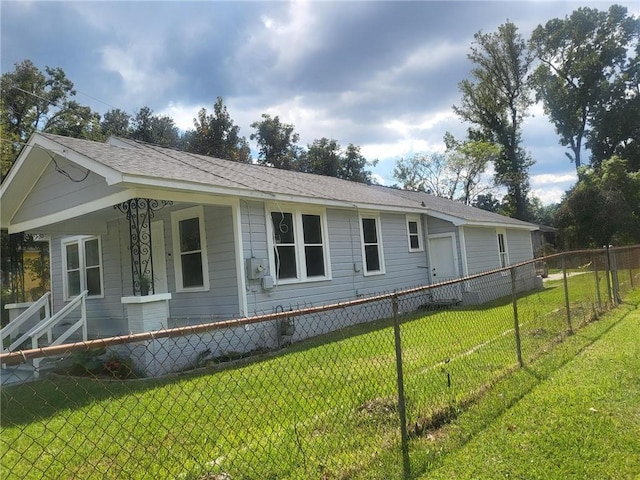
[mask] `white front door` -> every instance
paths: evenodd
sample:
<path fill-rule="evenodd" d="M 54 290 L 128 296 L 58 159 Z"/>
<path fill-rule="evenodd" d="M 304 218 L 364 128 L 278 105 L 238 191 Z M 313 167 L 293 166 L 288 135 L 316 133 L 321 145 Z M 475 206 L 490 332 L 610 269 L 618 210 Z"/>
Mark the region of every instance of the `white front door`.
<path fill-rule="evenodd" d="M 448 280 L 454 279 L 459 277 L 454 235 L 443 235 L 429 236 L 431 283 L 437 283 Z"/>
<path fill-rule="evenodd" d="M 458 265 L 458 257 L 455 245 L 455 237 L 452 232 L 451 234 L 438 234 L 429 236 L 429 253 L 430 275 L 430 283 L 433 284 L 455 279 L 460 277 Z M 455 285 L 443 287 L 433 290 L 433 298 L 439 300 L 447 300 L 460 299 L 461 295 L 459 285 Z"/>
<path fill-rule="evenodd" d="M 164 225 L 162 220 L 151 223 L 152 262 L 154 279 L 153 278 L 154 289 L 154 293 L 167 293 L 168 289 L 166 263 L 165 240 L 164 235 Z"/>

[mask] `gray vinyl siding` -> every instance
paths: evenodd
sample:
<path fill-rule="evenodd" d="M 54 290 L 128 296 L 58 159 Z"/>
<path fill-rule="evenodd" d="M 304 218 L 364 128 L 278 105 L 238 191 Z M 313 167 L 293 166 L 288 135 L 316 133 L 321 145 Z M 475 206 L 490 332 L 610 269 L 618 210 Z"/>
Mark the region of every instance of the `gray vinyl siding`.
<path fill-rule="evenodd" d="M 531 232 L 527 230 L 520 230 L 506 229 L 509 258 L 510 264 L 518 263 L 529 260 L 533 258 L 532 242 L 531 237 Z"/>
<path fill-rule="evenodd" d="M 107 223 L 107 234 L 101 236 L 103 298 L 86 298 L 88 332 L 90 337 L 105 336 L 128 333 L 124 310 L 120 300 L 123 295 L 123 278 L 120 258 L 121 244 L 120 233 L 122 232 L 118 221 Z M 62 241 L 69 236 L 54 235 L 51 239 L 51 259 L 53 310 L 54 315 L 68 303 L 63 298 L 64 267 L 62 263 Z M 75 310 L 68 318 L 70 319 L 79 318 L 79 310 Z"/>
<path fill-rule="evenodd" d="M 185 319 L 189 317 L 188 323 L 199 323 L 215 318 L 228 318 L 236 316 L 239 312 L 237 279 L 235 256 L 233 220 L 231 208 L 226 206 L 204 206 L 204 220 L 207 250 L 209 285 L 209 291 L 176 292 L 175 270 L 173 256 L 167 263 L 167 272 L 169 291 L 173 294 L 170 303 L 170 317 Z M 167 255 L 174 255 L 173 250 L 170 213 L 166 211 L 165 226 L 165 242 Z M 185 207 L 172 208 L 177 211 Z"/>
<path fill-rule="evenodd" d="M 278 308 L 286 309 L 344 301 L 367 295 L 395 290 L 425 284 L 427 277 L 426 252 L 409 252 L 408 247 L 406 218 L 405 214 L 380 213 L 380 226 L 386 274 L 365 276 L 363 272 L 363 265 L 358 212 L 354 210 L 326 209 L 328 231 L 329 251 L 332 280 L 314 281 L 277 285 L 271 290 L 265 291 L 258 280 L 247 280 L 248 288 L 248 305 L 250 313 L 269 313 Z M 268 258 L 266 237 L 261 238 L 266 232 L 266 217 L 263 206 L 257 202 L 248 202 L 246 207 L 242 201 L 241 208 L 244 240 L 244 258 L 250 258 L 252 254 L 258 258 Z M 251 224 L 254 237 L 253 243 L 248 240 L 248 220 L 251 214 Z"/>
<path fill-rule="evenodd" d="M 47 168 L 25 200 L 13 221 L 21 222 L 55 213 L 93 201 L 98 200 L 118 190 L 114 187 L 108 186 L 104 178 L 91 172 L 85 180 L 75 182 L 55 170 L 52 162 Z M 60 166 L 75 179 L 80 180 L 84 175 L 86 170 L 79 167 L 75 168 L 66 160 L 59 160 Z"/>
<path fill-rule="evenodd" d="M 499 268 L 499 256 L 497 238 L 497 234 L 495 228 L 468 227 L 464 227 L 464 231 L 466 248 L 468 273 L 473 274 Z"/>

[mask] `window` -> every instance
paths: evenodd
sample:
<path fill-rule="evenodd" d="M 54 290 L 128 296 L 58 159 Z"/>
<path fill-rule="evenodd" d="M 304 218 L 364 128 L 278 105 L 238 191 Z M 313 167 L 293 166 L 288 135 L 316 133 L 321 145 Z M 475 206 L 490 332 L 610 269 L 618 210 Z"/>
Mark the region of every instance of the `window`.
<path fill-rule="evenodd" d="M 509 262 L 508 255 L 506 239 L 506 233 L 503 229 L 503 231 L 497 231 L 497 235 L 499 258 L 499 266 L 504 267 L 508 266 Z"/>
<path fill-rule="evenodd" d="M 103 296 L 102 277 L 101 252 L 101 245 L 99 237 L 83 237 L 64 238 L 62 244 L 62 248 L 64 271 L 63 293 L 65 300 L 69 300 L 78 295 L 83 291 L 87 289 L 89 297 L 99 297 Z"/>
<path fill-rule="evenodd" d="M 408 236 L 409 252 L 416 252 L 423 251 L 423 247 L 421 237 L 421 222 L 419 216 L 415 215 L 416 216 L 407 216 L 407 228 Z"/>
<path fill-rule="evenodd" d="M 268 225 L 273 254 L 272 268 L 279 283 L 290 283 L 300 281 L 325 280 L 330 278 L 328 255 L 328 241 L 326 235 L 326 221 L 324 211 L 314 211 L 291 209 L 285 212 L 279 209 L 270 212 Z"/>
<path fill-rule="evenodd" d="M 205 234 L 203 208 L 199 206 L 171 213 L 175 276 L 177 291 L 201 291 L 209 289 L 209 281 Z"/>
<path fill-rule="evenodd" d="M 364 261 L 364 275 L 384 274 L 384 260 L 380 230 L 380 222 L 378 216 L 361 216 L 361 227 L 362 249 Z"/>

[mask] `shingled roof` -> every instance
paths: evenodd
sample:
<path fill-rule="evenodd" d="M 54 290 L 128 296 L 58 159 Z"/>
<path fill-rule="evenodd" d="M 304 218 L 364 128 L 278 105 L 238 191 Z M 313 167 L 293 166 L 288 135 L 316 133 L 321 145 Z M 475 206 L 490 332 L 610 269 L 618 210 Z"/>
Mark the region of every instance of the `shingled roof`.
<path fill-rule="evenodd" d="M 235 162 L 207 156 L 194 154 L 113 136 L 107 143 L 101 143 L 44 133 L 38 134 L 62 147 L 56 153 L 64 156 L 65 152 L 72 151 L 103 166 L 132 183 L 144 179 L 146 184 L 161 180 L 166 189 L 167 181 L 172 182 L 177 190 L 188 183 L 191 189 L 198 186 L 214 186 L 231 195 L 255 197 L 255 192 L 281 200 L 288 199 L 301 202 L 339 204 L 364 208 L 422 212 L 448 219 L 457 224 L 501 225 L 519 228 L 536 229 L 535 225 L 472 207 L 425 193 L 409 191 L 375 185 L 368 185 L 325 176 L 277 169 L 260 165 Z"/>

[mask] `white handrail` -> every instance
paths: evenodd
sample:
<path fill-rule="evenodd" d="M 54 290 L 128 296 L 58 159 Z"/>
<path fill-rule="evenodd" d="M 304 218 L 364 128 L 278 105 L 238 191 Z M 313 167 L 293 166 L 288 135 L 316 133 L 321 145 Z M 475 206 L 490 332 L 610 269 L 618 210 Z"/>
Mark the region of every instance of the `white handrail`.
<path fill-rule="evenodd" d="M 81 320 L 86 326 L 86 318 L 85 299 L 89 291 L 85 290 L 62 309 L 48 320 L 37 325 L 29 332 L 32 339 L 32 347 L 37 349 L 39 338 L 46 332 L 51 340 L 51 329 L 68 315 L 72 311 L 79 306 L 81 307 Z"/>
<path fill-rule="evenodd" d="M 85 327 L 85 334 L 83 340 L 86 340 L 86 311 L 84 304 L 88 291 L 85 290 L 68 304 L 61 310 L 53 316 L 44 319 L 21 336 L 10 345 L 7 350 L 12 351 L 31 337 L 32 343 L 32 348 L 38 348 L 38 341 L 43 333 L 47 333 L 50 341 L 52 338 L 51 329 L 68 315 L 73 310 L 79 306 L 82 306 L 82 317 Z"/>
<path fill-rule="evenodd" d="M 15 342 L 5 350 L 4 345 L 5 338 L 10 338 L 13 333 L 17 331 L 20 327 L 44 306 L 45 308 L 45 318 L 42 320 L 47 320 L 50 316 L 49 302 L 50 292 L 47 292 L 6 326 L 0 330 L 0 344 L 2 351 L 11 351 L 12 345 L 15 349 Z M 24 342 L 29 337 L 22 334 L 20 343 Z"/>

